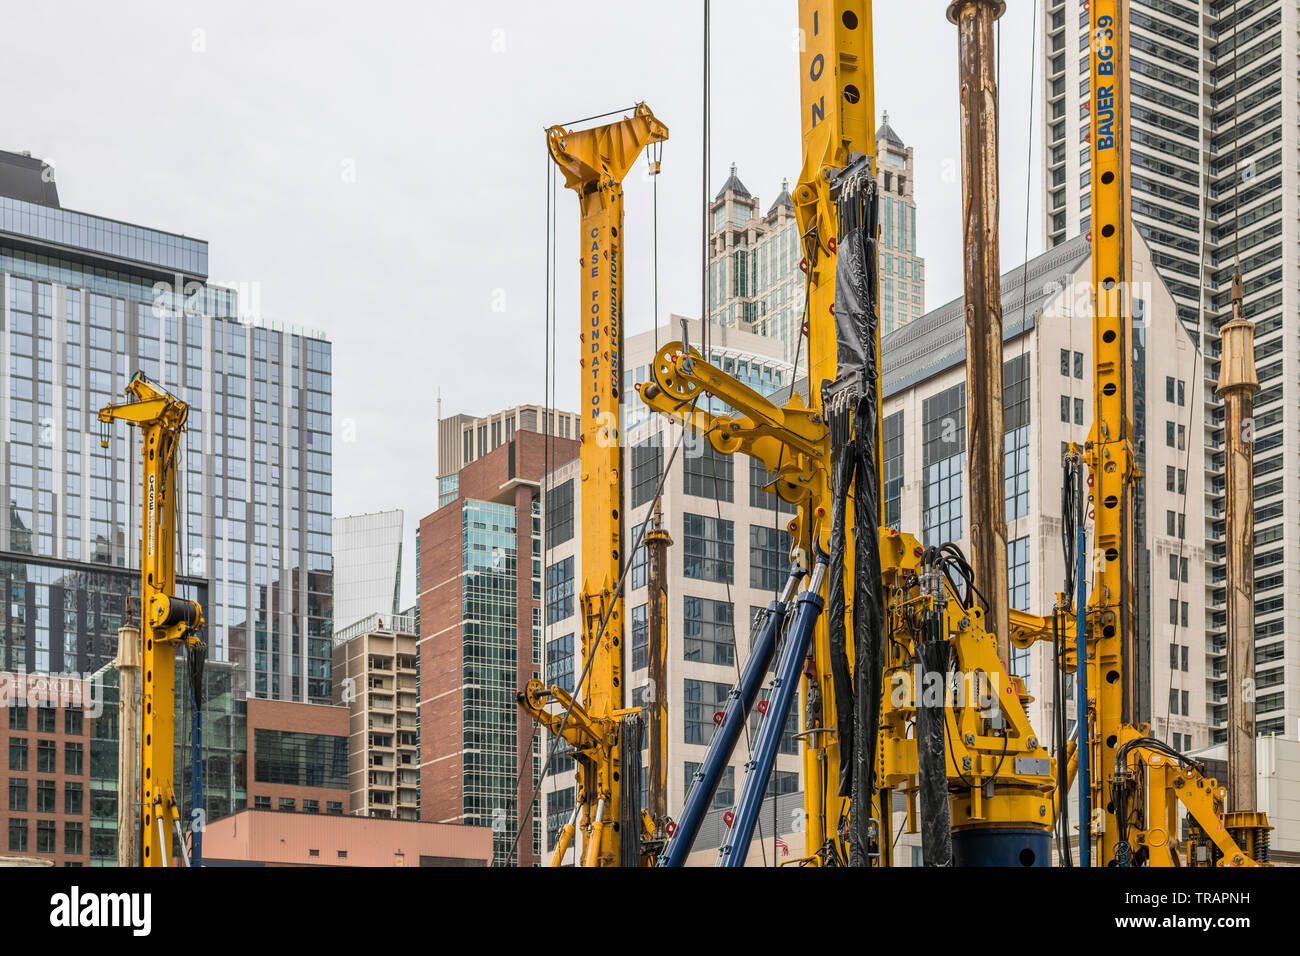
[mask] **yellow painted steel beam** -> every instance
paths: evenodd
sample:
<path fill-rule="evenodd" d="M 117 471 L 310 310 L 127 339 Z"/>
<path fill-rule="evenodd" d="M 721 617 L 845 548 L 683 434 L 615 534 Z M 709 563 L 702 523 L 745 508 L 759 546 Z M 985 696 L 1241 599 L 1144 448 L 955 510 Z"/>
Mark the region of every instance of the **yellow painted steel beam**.
<path fill-rule="evenodd" d="M 837 348 L 834 312 L 837 212 L 831 193 L 831 177 L 849 164 L 855 153 L 872 157 L 874 174 L 875 131 L 872 0 L 800 0 L 798 17 L 803 166 L 792 197 L 801 234 L 804 265 L 808 274 L 807 330 L 808 383 L 811 409 L 822 414 L 821 384 L 837 378 Z M 829 837 L 837 839 L 838 821 L 848 818 L 849 800 L 837 794 L 841 759 L 837 734 L 822 731 L 803 738 L 805 845 L 808 855 L 817 855 Z M 803 675 L 801 690 L 806 715 L 810 692 L 819 697 L 821 729 L 837 727 L 827 618 L 820 616 L 812 638 L 815 676 Z M 827 499 L 801 506 L 801 525 L 809 537 L 800 543 L 811 550 L 814 540 L 828 551 L 830 517 L 817 514 Z M 854 580 L 852 548 L 845 555 L 845 581 Z M 844 511 L 846 528 L 854 527 L 852 494 Z M 846 620 L 852 620 L 853 587 L 846 587 Z M 876 421 L 876 463 L 880 464 L 880 421 Z M 849 662 L 853 667 L 853 640 L 848 640 Z M 869 519 L 883 524 L 882 514 Z M 877 368 L 881 368 L 877 336 Z M 877 408 L 881 407 L 877 380 Z"/>
<path fill-rule="evenodd" d="M 668 130 L 644 103 L 637 106 L 631 116 L 587 130 L 569 130 L 557 125 L 546 131 L 549 153 L 580 202 L 580 428 L 581 587 L 582 661 L 591 661 L 587 683 L 579 690 L 582 734 L 566 734 L 577 746 L 577 790 L 586 821 L 581 859 L 589 866 L 621 866 L 620 833 L 615 825 L 620 805 L 621 778 L 617 720 L 627 713 L 623 707 L 622 643 L 624 634 L 623 601 L 615 592 L 622 567 L 622 368 L 624 267 L 622 182 L 644 147 L 668 139 Z M 519 699 L 522 706 L 544 721 L 545 693 L 532 682 Z"/>
<path fill-rule="evenodd" d="M 1089 467 L 1089 508 L 1094 518 L 1093 587 L 1089 602 L 1089 651 L 1088 676 L 1093 804 L 1104 815 L 1099 856 L 1103 865 L 1115 859 L 1120 829 L 1107 794 L 1124 726 L 1138 720 L 1134 594 L 1134 496 L 1137 477 L 1131 411 L 1133 407 L 1131 282 L 1127 0 L 1093 0 L 1090 7 L 1090 92 L 1091 220 L 1093 300 L 1094 416 L 1084 454 Z"/>

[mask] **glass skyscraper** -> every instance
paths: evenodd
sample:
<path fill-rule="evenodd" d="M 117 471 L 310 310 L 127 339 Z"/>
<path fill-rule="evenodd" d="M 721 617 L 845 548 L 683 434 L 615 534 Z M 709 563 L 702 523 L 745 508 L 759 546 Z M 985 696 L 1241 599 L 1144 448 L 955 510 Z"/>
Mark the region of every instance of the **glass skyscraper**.
<path fill-rule="evenodd" d="M 63 209 L 39 159 L 0 152 L 0 276 L 5 360 L 0 363 L 0 473 L 8 506 L 0 509 L 0 552 L 70 563 L 138 568 L 141 502 L 140 431 L 121 424 L 104 433 L 95 416 L 101 406 L 125 400 L 123 389 L 136 370 L 190 404 L 189 422 L 179 458 L 180 572 L 208 581 L 206 637 L 211 659 L 231 662 L 234 694 L 329 703 L 332 617 L 331 499 L 331 346 L 320 334 L 275 326 L 241 315 L 237 290 L 209 285 L 207 242 Z M 45 665 L 52 655 L 50 620 L 64 610 L 46 607 L 5 632 L 5 667 L 31 670 Z"/>

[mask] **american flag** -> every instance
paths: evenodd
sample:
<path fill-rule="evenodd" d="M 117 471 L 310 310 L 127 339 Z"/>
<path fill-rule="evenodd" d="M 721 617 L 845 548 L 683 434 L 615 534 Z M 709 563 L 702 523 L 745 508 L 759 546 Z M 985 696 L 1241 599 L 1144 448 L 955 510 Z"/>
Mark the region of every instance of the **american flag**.
<path fill-rule="evenodd" d="M 782 856 L 789 856 L 789 846 L 778 834 L 775 838 L 775 847 L 780 850 Z"/>

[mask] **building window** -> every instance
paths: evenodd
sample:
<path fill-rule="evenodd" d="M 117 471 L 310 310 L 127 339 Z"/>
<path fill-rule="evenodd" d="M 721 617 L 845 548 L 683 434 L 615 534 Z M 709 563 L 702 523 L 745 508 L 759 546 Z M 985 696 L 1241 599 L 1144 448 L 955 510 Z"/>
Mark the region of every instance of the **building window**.
<path fill-rule="evenodd" d="M 653 499 L 663 467 L 663 448 L 661 435 L 655 434 L 631 448 L 631 507 L 635 508 Z"/>
<path fill-rule="evenodd" d="M 683 727 L 685 743 L 706 745 L 711 742 L 716 726 L 713 715 L 724 710 L 732 687 L 726 684 L 697 680 L 685 679 L 683 695 Z"/>
<path fill-rule="evenodd" d="M 574 612 L 574 581 L 573 577 L 574 559 L 572 555 L 546 567 L 546 623 L 553 624 L 572 616 Z"/>
<path fill-rule="evenodd" d="M 72 815 L 80 815 L 84 804 L 83 799 L 83 785 L 79 782 L 65 782 L 64 788 L 65 802 L 65 814 Z"/>
<path fill-rule="evenodd" d="M 27 852 L 28 842 L 27 836 L 28 828 L 26 819 L 9 819 L 9 840 L 8 844 L 10 852 Z"/>
<path fill-rule="evenodd" d="M 37 781 L 37 802 L 36 813 L 55 814 L 56 810 L 56 782 L 51 779 L 42 779 Z"/>
<path fill-rule="evenodd" d="M 1172 404 L 1175 400 L 1175 379 L 1171 376 L 1166 376 L 1166 401 Z"/>
<path fill-rule="evenodd" d="M 779 753 L 790 755 L 797 755 L 799 750 L 795 735 L 799 732 L 798 701 L 797 696 L 792 702 L 779 745 Z M 765 688 L 760 691 L 759 702 L 750 715 L 750 734 L 751 742 L 757 735 L 762 722 L 768 718 L 766 712 L 770 696 L 770 688 Z"/>
<path fill-rule="evenodd" d="M 304 813 L 320 814 L 320 801 L 317 799 L 303 799 L 302 809 Z"/>
<path fill-rule="evenodd" d="M 56 850 L 56 825 L 54 820 L 37 820 L 37 852 L 53 854 Z"/>
<path fill-rule="evenodd" d="M 343 809 L 341 801 L 326 801 L 326 811 L 327 815 L 342 815 Z"/>
<path fill-rule="evenodd" d="M 9 811 L 26 811 L 28 807 L 28 784 L 26 780 L 19 778 L 10 778 L 8 787 L 9 797 Z"/>
<path fill-rule="evenodd" d="M 37 773 L 55 773 L 57 750 L 56 742 L 51 740 L 39 740 L 37 744 Z"/>
<path fill-rule="evenodd" d="M 769 783 L 765 798 L 777 795 L 793 794 L 799 791 L 799 776 L 797 772 L 776 770 Z"/>
<path fill-rule="evenodd" d="M 1060 375 L 1068 377 L 1070 374 L 1070 350 L 1066 349 L 1060 349 Z"/>
<path fill-rule="evenodd" d="M 884 506 L 885 525 L 889 527 L 898 528 L 901 524 L 901 490 L 904 478 L 904 440 L 903 435 L 904 413 L 900 411 L 885 417 L 883 424 L 883 450 Z"/>
<path fill-rule="evenodd" d="M 730 520 L 686 513 L 684 517 L 683 573 L 686 578 L 730 584 L 734 583 L 734 527 Z"/>
<path fill-rule="evenodd" d="M 571 539 L 574 533 L 574 493 L 573 480 L 570 479 L 555 487 L 550 489 L 546 496 L 546 546 L 548 550 Z"/>
<path fill-rule="evenodd" d="M 734 766 L 728 766 L 723 771 L 709 809 L 714 810 L 729 810 L 734 807 L 736 798 Z M 695 776 L 700 770 L 701 764 L 692 762 L 685 762 L 684 769 L 687 797 L 695 784 Z"/>
<path fill-rule="evenodd" d="M 648 602 L 632 608 L 630 613 L 632 652 L 632 670 L 639 670 L 648 667 Z"/>
<path fill-rule="evenodd" d="M 28 764 L 28 743 L 26 739 L 11 737 L 9 743 L 9 770 L 26 771 Z"/>
<path fill-rule="evenodd" d="M 1060 395 L 1060 418 L 1061 422 L 1069 424 L 1070 420 L 1070 397 L 1066 395 Z"/>
<path fill-rule="evenodd" d="M 259 783 L 318 787 L 342 790 L 347 788 L 347 737 L 341 736 L 256 728 L 254 732 L 254 780 Z"/>
<path fill-rule="evenodd" d="M 961 383 L 924 400 L 922 408 L 923 473 L 924 477 L 923 528 L 926 544 L 932 546 L 958 541 L 962 535 L 962 469 L 965 459 L 966 417 L 965 400 L 965 384 Z"/>
<path fill-rule="evenodd" d="M 1175 444 L 1175 429 L 1174 422 L 1166 420 L 1166 443 L 1167 447 L 1173 448 Z"/>
<path fill-rule="evenodd" d="M 270 797 L 263 795 L 258 795 L 254 797 L 254 810 L 270 810 L 271 806 Z"/>
<path fill-rule="evenodd" d="M 71 736 L 80 736 L 84 733 L 83 726 L 83 713 L 81 709 L 69 707 L 64 712 L 65 734 Z"/>
<path fill-rule="evenodd" d="M 1074 378 L 1082 380 L 1084 376 L 1083 367 L 1083 353 L 1075 351 L 1073 354 Z"/>
<path fill-rule="evenodd" d="M 648 581 L 649 547 L 643 540 L 633 551 L 631 559 L 631 567 L 629 573 L 628 589 L 632 591 L 645 587 Z"/>
<path fill-rule="evenodd" d="M 84 751 L 83 744 L 76 742 L 66 742 L 64 747 L 65 757 L 65 774 L 72 776 L 80 776 L 83 772 L 83 759 Z"/>
<path fill-rule="evenodd" d="M 1073 402 L 1074 412 L 1074 425 L 1084 425 L 1084 403 L 1082 398 L 1074 398 Z"/>
<path fill-rule="evenodd" d="M 765 490 L 765 486 L 775 480 L 776 474 L 767 472 L 760 459 L 750 457 L 750 503 L 751 507 L 769 510 L 777 510 L 783 513 L 792 514 L 796 511 L 795 507 L 774 493 Z"/>
<path fill-rule="evenodd" d="M 18 705 L 10 708 L 10 717 L 9 724 L 10 730 L 28 730 L 28 708 L 24 705 Z"/>
<path fill-rule="evenodd" d="M 790 573 L 789 554 L 791 544 L 790 533 L 784 529 L 750 525 L 750 587 L 777 593 Z"/>
<path fill-rule="evenodd" d="M 1028 353 L 1004 363 L 1004 386 L 1003 395 L 1004 417 L 1004 484 L 1006 521 L 1010 521 L 1029 513 L 1029 441 L 1030 407 L 1029 392 L 1030 382 Z"/>
<path fill-rule="evenodd" d="M 684 491 L 688 495 L 730 502 L 734 496 L 733 464 L 732 456 L 718 453 L 707 439 L 702 438 L 683 447 L 684 461 L 683 465 Z"/>
<path fill-rule="evenodd" d="M 83 851 L 83 832 L 82 823 L 78 821 L 67 821 L 64 825 L 65 844 L 64 853 L 72 855 L 80 855 Z"/>
<path fill-rule="evenodd" d="M 548 850 L 554 850 L 557 844 L 561 830 L 571 819 L 575 806 L 575 788 L 571 787 L 565 789 L 553 791 L 546 795 L 546 821 L 547 843 Z"/>
<path fill-rule="evenodd" d="M 52 734 L 56 732 L 56 710 L 52 707 L 44 705 L 37 707 L 37 732 L 42 733 L 48 733 Z"/>
<path fill-rule="evenodd" d="M 735 662 L 733 608 L 729 603 L 684 595 L 683 635 L 684 639 L 684 660 L 729 666 L 733 666 Z"/>
<path fill-rule="evenodd" d="M 282 812 L 294 812 L 296 808 L 295 798 L 287 797 L 280 797 L 278 801 L 278 810 Z"/>
<path fill-rule="evenodd" d="M 1008 542 L 1008 603 L 1011 608 L 1028 611 L 1030 600 L 1030 540 L 1027 536 Z M 1028 648 L 1019 648 L 1012 645 L 1010 667 L 1012 674 L 1025 680 L 1027 691 L 1030 672 L 1030 652 Z"/>
<path fill-rule="evenodd" d="M 546 672 L 548 684 L 557 686 L 566 691 L 572 693 L 574 689 L 574 664 L 574 634 L 569 634 L 548 640 L 546 647 Z"/>

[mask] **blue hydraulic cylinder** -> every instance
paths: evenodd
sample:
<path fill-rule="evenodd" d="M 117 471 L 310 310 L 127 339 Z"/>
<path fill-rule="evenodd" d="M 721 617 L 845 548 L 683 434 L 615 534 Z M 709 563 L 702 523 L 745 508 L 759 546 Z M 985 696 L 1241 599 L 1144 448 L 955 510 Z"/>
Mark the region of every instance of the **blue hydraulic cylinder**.
<path fill-rule="evenodd" d="M 793 618 L 778 665 L 766 713 L 760 727 L 746 774 L 732 826 L 720 849 L 717 866 L 740 867 L 744 865 L 783 734 L 799 685 L 799 680 L 816 622 L 825 604 L 819 593 L 827 565 L 819 559 L 807 589 L 797 599 Z"/>
<path fill-rule="evenodd" d="M 200 707 L 191 688 L 190 693 L 193 707 L 192 730 L 192 815 L 185 825 L 190 828 L 192 835 L 192 846 L 190 856 L 190 866 L 197 867 L 202 865 L 202 840 L 206 819 L 203 790 L 202 729 L 202 716 Z M 196 810 L 199 815 L 197 821 L 193 815 Z"/>
<path fill-rule="evenodd" d="M 780 599 L 769 604 L 763 625 L 752 647 L 739 684 L 731 689 L 723 716 L 687 796 L 682 812 L 660 861 L 659 866 L 675 867 L 683 866 L 693 847 L 699 828 L 715 794 L 746 720 L 756 700 L 764 678 L 771 664 L 791 596 L 803 572 L 796 570 L 791 573 Z"/>
<path fill-rule="evenodd" d="M 1090 737 L 1087 724 L 1088 709 L 1086 603 L 1086 534 L 1084 523 L 1080 519 L 1077 530 L 1076 607 L 1076 630 L 1077 748 L 1078 756 L 1077 783 L 1078 789 L 1080 866 L 1091 867 L 1091 818 Z"/>

